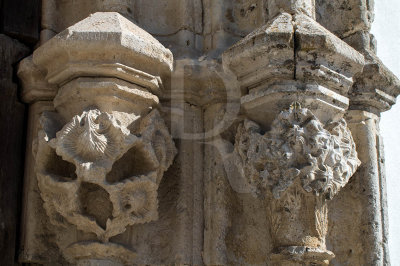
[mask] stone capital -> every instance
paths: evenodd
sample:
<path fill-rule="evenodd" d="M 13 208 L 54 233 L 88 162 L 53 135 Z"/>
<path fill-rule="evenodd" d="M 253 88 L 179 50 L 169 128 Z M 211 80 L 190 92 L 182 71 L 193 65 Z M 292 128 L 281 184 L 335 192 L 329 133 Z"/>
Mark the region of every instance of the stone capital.
<path fill-rule="evenodd" d="M 20 64 L 19 74 L 25 87 L 23 95 L 28 102 L 44 98 L 53 102 L 56 112 L 44 112 L 40 120 L 41 124 L 34 150 L 37 181 L 46 212 L 52 225 L 56 227 L 59 248 L 68 261 L 79 264 L 85 261 L 111 261 L 115 263 L 131 264 L 136 254 L 134 247 L 126 247 L 113 242 L 112 238 L 125 232 L 128 227 L 136 224 L 147 223 L 158 219 L 158 207 L 157 190 L 164 173 L 172 163 L 176 150 L 173 140 L 159 110 L 159 96 L 163 92 L 162 79 L 169 76 L 172 69 L 172 53 L 149 34 L 119 14 L 112 12 L 101 12 L 93 14 L 58 34 L 34 51 L 33 56 Z M 66 230 L 77 230 L 77 237 L 66 240 Z"/>
<path fill-rule="evenodd" d="M 296 101 L 290 108 L 281 112 L 274 120 L 269 130 L 265 132 L 256 122 L 247 119 L 239 125 L 236 134 L 233 152 L 225 157 L 232 167 L 227 170 L 233 190 L 241 193 L 246 192 L 259 199 L 266 198 L 268 202 L 267 211 L 267 217 L 274 246 L 271 258 L 276 265 L 288 265 L 289 261 L 299 263 L 294 265 L 304 265 L 304 263 L 313 263 L 317 265 L 328 265 L 334 254 L 326 248 L 325 240 L 328 228 L 328 202 L 346 185 L 361 163 L 357 155 L 356 147 L 345 119 L 323 125 L 310 110 L 301 107 Z M 237 180 L 232 179 L 237 176 Z"/>
<path fill-rule="evenodd" d="M 382 62 L 374 53 L 365 49 L 364 53 L 367 60 L 362 73 L 359 73 L 355 78 L 354 84 L 349 93 L 350 103 L 350 110 L 362 110 L 371 112 L 377 114 L 389 110 L 396 102 L 396 98 L 400 93 L 400 81 Z"/>
<path fill-rule="evenodd" d="M 323 123 L 339 120 L 344 114 L 349 105 L 348 93 L 353 84 L 353 77 L 362 71 L 364 64 L 364 56 L 346 43 L 320 25 L 312 18 L 301 13 L 291 14 L 282 11 L 265 25 L 257 29 L 224 52 L 222 59 L 224 67 L 231 70 L 236 75 L 241 87 L 245 94 L 242 98 L 242 105 L 248 117 L 267 128 L 277 114 L 279 110 L 295 101 L 301 102 L 303 106 L 309 108 Z"/>
<path fill-rule="evenodd" d="M 331 199 L 345 186 L 360 164 L 353 139 L 346 122 L 343 118 L 349 106 L 348 94 L 353 85 L 354 79 L 363 69 L 365 62 L 364 56 L 314 20 L 314 1 L 269 1 L 273 18 L 265 25 L 257 29 L 225 51 L 222 57 L 224 67 L 230 70 L 236 75 L 242 91 L 241 105 L 247 118 L 238 128 L 235 140 L 235 150 L 227 157 L 237 169 L 238 175 L 229 170 L 228 176 L 240 176 L 230 184 L 237 192 L 243 192 L 244 188 L 257 197 L 268 197 L 268 206 L 267 217 L 274 246 L 271 258 L 276 265 L 328 265 L 334 254 L 326 249 L 325 240 L 328 228 L 328 212 L 327 201 Z"/>

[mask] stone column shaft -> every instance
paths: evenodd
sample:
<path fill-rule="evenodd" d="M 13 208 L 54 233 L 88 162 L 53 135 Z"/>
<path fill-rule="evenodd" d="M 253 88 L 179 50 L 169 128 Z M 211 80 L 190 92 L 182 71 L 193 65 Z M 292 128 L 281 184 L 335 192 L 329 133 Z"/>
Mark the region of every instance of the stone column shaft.
<path fill-rule="evenodd" d="M 379 131 L 378 129 L 379 117 L 372 113 L 359 110 L 350 110 L 347 116 L 349 127 L 352 133 L 357 146 L 359 157 L 362 163 L 358 172 L 356 178 L 360 184 L 364 209 L 362 214 L 364 223 L 361 229 L 365 238 L 364 242 L 365 262 L 369 265 L 385 265 L 385 254 L 382 246 L 384 242 L 383 235 L 384 229 L 383 225 L 382 206 L 382 175 L 383 169 L 380 169 L 380 162 L 381 158 L 379 152 Z"/>
<path fill-rule="evenodd" d="M 366 60 L 363 70 L 355 79 L 354 84 L 349 93 L 350 103 L 349 111 L 347 115 L 360 154 L 360 158 L 362 162 L 362 167 L 358 176 L 361 189 L 359 198 L 362 203 L 363 210 L 361 231 L 366 237 L 363 241 L 365 255 L 364 259 L 366 264 L 371 265 L 390 265 L 387 246 L 387 216 L 385 211 L 386 205 L 386 198 L 384 166 L 381 138 L 379 131 L 379 117 L 381 113 L 389 110 L 396 101 L 396 97 L 400 94 L 400 81 L 377 57 L 368 42 L 358 47 L 362 52 Z"/>

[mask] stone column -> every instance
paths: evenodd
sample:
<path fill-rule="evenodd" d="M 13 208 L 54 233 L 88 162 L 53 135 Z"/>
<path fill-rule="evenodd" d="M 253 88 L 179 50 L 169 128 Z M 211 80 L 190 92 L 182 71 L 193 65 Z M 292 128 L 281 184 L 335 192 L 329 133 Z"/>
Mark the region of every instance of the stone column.
<path fill-rule="evenodd" d="M 367 62 L 362 73 L 357 76 L 355 83 L 350 93 L 350 108 L 346 117 L 358 148 L 359 153 L 359 157 L 362 162 L 362 166 L 356 177 L 360 185 L 360 197 L 363 209 L 361 230 L 365 239 L 362 240 L 363 246 L 365 263 L 369 265 L 389 265 L 387 230 L 388 230 L 387 218 L 386 195 L 386 183 L 384 171 L 384 156 L 382 153 L 382 142 L 379 130 L 380 113 L 389 110 L 391 106 L 395 103 L 396 98 L 400 93 L 400 82 L 382 63 L 374 54 L 371 50 L 365 48 L 364 52 Z"/>
<path fill-rule="evenodd" d="M 260 199 L 267 198 L 269 207 L 267 212 L 273 244 L 270 259 L 274 265 L 302 265 L 307 264 L 326 265 L 335 255 L 326 249 L 325 239 L 328 228 L 327 201 L 333 198 L 347 183 L 360 164 L 351 134 L 343 117 L 349 105 L 348 93 L 353 83 L 353 77 L 362 70 L 364 63 L 363 56 L 320 25 L 315 20 L 315 1 L 276 1 L 270 0 L 268 4 L 271 20 L 264 26 L 254 31 L 222 54 L 224 67 L 233 71 L 237 77 L 244 95 L 241 99 L 241 104 L 247 118 L 237 129 L 234 152 L 228 158 L 234 162 L 243 179 L 247 181 L 249 193 Z M 230 182 L 234 190 L 243 193 L 243 181 L 240 185 Z M 229 175 L 233 176 L 232 170 L 228 170 Z"/>
<path fill-rule="evenodd" d="M 379 139 L 379 131 L 378 127 L 379 121 L 379 117 L 372 113 L 360 110 L 348 110 L 347 120 L 358 148 L 358 153 L 362 164 L 356 176 L 361 184 L 362 192 L 361 196 L 365 205 L 365 209 L 362 213 L 362 218 L 363 222 L 361 230 L 364 232 L 365 240 L 363 249 L 366 255 L 366 260 L 373 265 L 384 265 L 383 250 L 380 243 L 383 243 L 383 237 L 381 195 L 382 194 L 381 177 L 379 165 L 380 156 L 378 152 Z"/>
<path fill-rule="evenodd" d="M 132 265 L 137 254 L 134 247 L 125 247 L 112 239 L 134 224 L 145 223 L 158 219 L 158 210 L 157 190 L 164 173 L 170 166 L 176 153 L 174 143 L 160 114 L 158 96 L 163 92 L 162 79 L 169 75 L 172 68 L 172 54 L 149 34 L 119 14 L 114 12 L 100 13 L 94 14 L 63 31 L 35 50 L 32 60 L 28 59 L 21 65 L 19 74 L 26 86 L 25 97 L 29 99 L 30 92 L 38 97 L 50 97 L 56 93 L 52 105 L 56 112 L 42 112 L 37 139 L 33 136 L 33 167 L 29 169 L 34 171 L 45 211 L 53 228 L 49 230 L 57 236 L 55 241 L 65 259 L 78 265 Z"/>
<path fill-rule="evenodd" d="M 48 111 L 54 111 L 52 100 L 54 99 L 57 91 L 55 86 L 48 84 L 45 80 L 45 75 L 32 61 L 32 55 L 19 62 L 18 73 L 22 86 L 21 98 L 25 103 L 29 104 L 28 114 L 25 156 L 24 179 L 23 189 L 24 187 L 22 210 L 21 241 L 21 252 L 19 255 L 19 260 L 24 261 L 31 261 L 40 262 L 38 250 L 44 249 L 42 243 L 35 241 L 37 235 L 45 233 L 40 231 L 43 224 L 37 221 L 35 217 L 45 215 L 43 212 L 41 198 L 35 192 L 37 189 L 36 175 L 34 170 L 35 166 L 35 160 L 33 155 L 37 142 L 37 136 L 40 125 L 40 117 L 43 112 Z"/>

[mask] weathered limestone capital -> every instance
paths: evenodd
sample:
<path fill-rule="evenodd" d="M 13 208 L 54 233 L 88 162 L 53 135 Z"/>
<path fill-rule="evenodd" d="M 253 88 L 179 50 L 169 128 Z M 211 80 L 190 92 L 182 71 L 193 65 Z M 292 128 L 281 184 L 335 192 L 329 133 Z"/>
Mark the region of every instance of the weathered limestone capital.
<path fill-rule="evenodd" d="M 360 164 L 351 134 L 344 119 L 324 125 L 315 116 L 310 110 L 300 107 L 299 103 L 294 103 L 289 109 L 281 112 L 272 124 L 270 130 L 263 133 L 259 125 L 247 119 L 239 127 L 236 135 L 235 148 L 235 162 L 243 167 L 246 177 L 254 189 L 253 193 L 258 194 L 268 187 L 274 198 L 279 199 L 286 190 L 299 178 L 303 190 L 327 199 L 332 199 L 347 182 Z"/>
<path fill-rule="evenodd" d="M 42 127 L 37 142 L 34 146 L 37 180 L 44 206 L 52 224 L 64 228 L 78 228 L 78 235 L 76 239 L 63 240 L 62 230 L 58 230 L 59 247 L 67 260 L 73 263 L 84 264 L 91 260 L 126 264 L 130 264 L 135 256 L 134 247 L 125 247 L 113 242 L 111 238 L 122 233 L 130 226 L 158 219 L 157 190 L 164 173 L 172 163 L 176 152 L 175 145 L 159 111 L 159 97 L 163 89 L 162 80 L 170 74 L 173 60 L 171 52 L 149 34 L 119 14 L 112 12 L 98 12 L 61 32 L 38 48 L 31 59 L 20 65 L 20 77 L 34 90 L 41 86 L 34 86 L 40 75 L 45 83 L 56 88 L 56 95 L 53 101 L 56 112 L 43 113 L 41 120 Z M 40 95 L 38 90 L 32 94 Z"/>
<path fill-rule="evenodd" d="M 241 101 L 245 112 L 253 120 L 267 128 L 279 112 L 281 110 L 295 101 L 301 102 L 303 106 L 308 108 L 324 123 L 331 121 L 339 120 L 344 114 L 349 105 L 347 94 L 353 84 L 353 77 L 362 71 L 364 64 L 364 56 L 316 22 L 312 17 L 300 12 L 288 13 L 283 10 L 265 25 L 257 29 L 224 52 L 222 59 L 224 68 L 231 70 L 237 77 L 244 95 Z M 303 1 L 293 1 L 299 3 Z"/>
<path fill-rule="evenodd" d="M 149 34 L 118 13 L 112 12 L 98 12 L 92 15 L 61 32 L 36 50 L 33 56 L 33 62 L 47 71 L 46 80 L 51 84 L 63 84 L 79 76 L 90 76 L 115 77 L 148 88 L 157 95 L 160 88 L 159 83 L 159 77 L 163 78 L 171 74 L 173 58 L 172 53 Z"/>
<path fill-rule="evenodd" d="M 243 193 L 243 184 L 249 189 L 248 193 L 252 194 L 257 198 L 267 198 L 269 204 L 267 212 L 270 229 L 275 248 L 271 256 L 271 260 L 278 265 L 301 265 L 305 263 L 313 263 L 317 265 L 326 265 L 335 255 L 326 249 L 325 240 L 328 228 L 328 214 L 327 201 L 333 198 L 348 182 L 361 163 L 357 156 L 356 148 L 350 131 L 344 119 L 324 125 L 318 119 L 310 110 L 301 107 L 299 103 L 294 103 L 289 109 L 281 112 L 272 123 L 269 131 L 264 132 L 258 124 L 247 119 L 238 127 L 233 152 L 224 159 L 231 161 L 232 168 L 228 168 L 228 175 L 236 175 L 235 171 L 239 172 L 240 182 L 231 182 L 233 189 Z"/>
<path fill-rule="evenodd" d="M 396 102 L 396 98 L 400 93 L 400 81 L 381 61 L 371 50 L 364 51 L 366 62 L 362 73 L 360 73 L 355 77 L 355 81 L 353 86 L 349 93 L 350 103 L 350 110 L 361 110 L 370 112 L 378 115 L 382 112 L 389 110 Z"/>
<path fill-rule="evenodd" d="M 230 179 L 233 189 L 239 192 L 247 191 L 259 198 L 267 198 L 269 206 L 268 218 L 271 235 L 274 243 L 271 259 L 275 265 L 302 265 L 307 264 L 326 265 L 335 255 L 326 249 L 325 240 L 327 232 L 328 217 L 327 200 L 332 199 L 347 183 L 360 164 L 352 136 L 343 117 L 349 106 L 348 94 L 353 85 L 353 78 L 364 69 L 364 56 L 315 21 L 315 1 L 276 1 L 272 0 L 268 2 L 272 19 L 265 25 L 254 31 L 224 52 L 222 60 L 225 68 L 230 70 L 236 75 L 242 91 L 241 105 L 247 118 L 238 128 L 234 151 L 227 157 L 239 174 L 227 173 L 235 178 Z"/>

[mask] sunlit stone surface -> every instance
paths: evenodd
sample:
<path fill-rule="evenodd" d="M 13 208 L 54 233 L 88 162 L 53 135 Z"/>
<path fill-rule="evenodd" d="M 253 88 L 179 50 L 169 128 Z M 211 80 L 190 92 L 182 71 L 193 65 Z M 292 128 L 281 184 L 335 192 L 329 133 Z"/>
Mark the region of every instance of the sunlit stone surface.
<path fill-rule="evenodd" d="M 373 1 L 339 0 L 244 0 L 240 1 L 220 0 L 115 0 L 111 1 L 89 0 L 66 1 L 42 0 L 40 40 L 31 54 L 25 53 L 16 70 L 21 85 L 20 98 L 29 105 L 19 262 L 49 265 L 388 265 L 386 199 L 383 150 L 379 127 L 380 113 L 390 109 L 400 91 L 400 81 L 377 59 L 374 38 L 369 32 L 373 17 Z"/>

